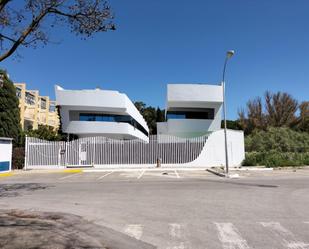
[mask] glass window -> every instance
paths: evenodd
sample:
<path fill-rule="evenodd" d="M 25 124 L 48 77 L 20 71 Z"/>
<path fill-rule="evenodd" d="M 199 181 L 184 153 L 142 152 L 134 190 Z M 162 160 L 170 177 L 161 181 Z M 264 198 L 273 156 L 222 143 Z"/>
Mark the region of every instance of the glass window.
<path fill-rule="evenodd" d="M 139 130 L 147 136 L 148 136 L 148 133 L 145 128 L 141 125 L 135 120 L 130 116 L 126 115 L 119 115 L 107 114 L 103 114 L 95 113 L 97 114 L 89 113 L 80 113 L 79 116 L 79 121 L 88 121 L 107 122 L 111 122 L 128 123 Z"/>
<path fill-rule="evenodd" d="M 214 119 L 214 109 L 210 108 L 205 108 L 207 109 L 198 110 L 194 110 L 176 111 L 168 111 L 167 114 L 167 119 Z"/>

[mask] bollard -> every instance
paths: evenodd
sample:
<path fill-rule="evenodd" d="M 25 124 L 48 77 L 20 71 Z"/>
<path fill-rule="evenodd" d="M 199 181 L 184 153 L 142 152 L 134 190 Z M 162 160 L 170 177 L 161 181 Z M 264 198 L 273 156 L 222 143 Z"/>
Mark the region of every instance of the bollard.
<path fill-rule="evenodd" d="M 160 168 L 161 166 L 161 159 L 159 158 L 157 158 L 157 168 Z"/>

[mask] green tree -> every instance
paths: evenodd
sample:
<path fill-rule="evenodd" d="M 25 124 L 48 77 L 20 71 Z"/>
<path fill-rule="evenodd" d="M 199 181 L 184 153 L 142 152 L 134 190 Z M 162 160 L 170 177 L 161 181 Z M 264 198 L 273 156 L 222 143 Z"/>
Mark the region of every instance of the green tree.
<path fill-rule="evenodd" d="M 4 70 L 0 70 L 0 137 L 6 137 L 13 138 L 14 146 L 19 146 L 22 142 L 22 131 L 20 123 L 20 118 L 19 101 L 16 95 L 16 90 L 14 86 L 12 81 L 9 79 L 7 74 Z"/>
<path fill-rule="evenodd" d="M 53 141 L 57 141 L 62 140 L 62 136 L 56 131 L 51 127 L 47 125 L 40 125 L 39 124 L 38 129 L 34 130 L 30 130 L 25 133 L 27 135 L 31 137 L 34 137 L 39 138 L 44 140 Z"/>
<path fill-rule="evenodd" d="M 164 116 L 165 111 L 160 109 L 159 106 L 157 109 L 151 106 L 147 106 L 144 102 L 138 101 L 134 103 L 136 107 L 142 115 L 145 120 L 147 124 L 149 129 L 149 133 L 153 135 L 156 134 L 157 134 L 157 122 L 161 122 L 165 120 Z"/>
<path fill-rule="evenodd" d="M 242 128 L 239 122 L 239 120 L 227 120 L 227 129 L 237 130 L 241 130 Z M 224 120 L 222 120 L 221 123 L 221 128 L 224 128 Z"/>
<path fill-rule="evenodd" d="M 156 113 L 156 122 L 164 122 L 165 120 L 165 110 L 161 110 L 158 106 L 157 108 Z"/>

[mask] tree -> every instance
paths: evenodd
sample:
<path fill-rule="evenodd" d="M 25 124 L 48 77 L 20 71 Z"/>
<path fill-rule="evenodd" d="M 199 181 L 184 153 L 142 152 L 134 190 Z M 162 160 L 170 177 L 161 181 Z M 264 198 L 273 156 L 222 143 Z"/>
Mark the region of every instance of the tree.
<path fill-rule="evenodd" d="M 16 52 L 18 47 L 36 47 L 40 44 L 45 46 L 50 40 L 48 36 L 48 29 L 58 26 L 68 26 L 71 32 L 82 37 L 87 38 L 98 32 L 102 32 L 110 30 L 115 30 L 115 25 L 112 23 L 113 15 L 109 6 L 106 1 L 102 0 L 24 0 L 22 4 L 12 0 L 0 0 L 0 61 L 4 60 Z"/>
<path fill-rule="evenodd" d="M 301 131 L 308 132 L 309 134 L 309 101 L 303 101 L 299 106 L 299 118 L 298 116 L 295 124 L 296 128 L 297 129 Z"/>
<path fill-rule="evenodd" d="M 242 130 L 242 126 L 240 124 L 239 120 L 226 120 L 227 125 L 227 129 L 238 130 Z M 221 128 L 224 128 L 224 120 L 222 120 L 221 123 Z"/>
<path fill-rule="evenodd" d="M 294 123 L 296 119 L 295 114 L 298 108 L 298 102 L 292 96 L 287 93 L 284 93 L 280 92 L 274 93 L 266 92 L 265 95 L 266 113 L 267 125 L 275 127 L 290 126 Z"/>
<path fill-rule="evenodd" d="M 246 135 L 252 133 L 256 129 L 261 130 L 265 130 L 269 127 L 288 127 L 295 128 L 297 123 L 298 124 L 303 127 L 306 114 L 306 104 L 303 104 L 303 107 L 299 106 L 297 101 L 292 96 L 287 93 L 277 92 L 278 93 L 273 93 L 266 91 L 264 98 L 264 103 L 260 97 L 256 97 L 256 98 L 247 102 L 246 110 L 242 109 L 239 112 L 239 118 L 240 124 L 244 131 Z M 296 113 L 299 107 L 300 108 L 300 112 L 303 117 L 297 117 Z"/>
<path fill-rule="evenodd" d="M 19 102 L 16 96 L 16 90 L 12 82 L 8 77 L 7 73 L 0 69 L 0 137 L 6 137 L 13 138 L 13 142 L 15 146 L 22 144 L 22 131 L 20 123 L 20 117 Z"/>
<path fill-rule="evenodd" d="M 27 135 L 31 137 L 35 137 L 46 140 L 51 141 L 58 141 L 62 139 L 62 136 L 56 131 L 51 127 L 47 125 L 40 125 L 39 124 L 38 129 L 34 130 L 30 130 L 26 132 L 26 136 Z"/>
<path fill-rule="evenodd" d="M 165 110 L 161 110 L 158 106 L 157 108 L 156 113 L 156 122 L 164 122 L 165 120 Z"/>
<path fill-rule="evenodd" d="M 150 135 L 151 134 L 157 134 L 157 122 L 161 122 L 165 120 L 164 115 L 165 115 L 165 111 L 160 109 L 159 106 L 156 110 L 154 107 L 150 106 L 145 106 L 147 105 L 143 102 L 138 101 L 134 103 L 136 107 L 142 115 L 146 122 L 148 126 Z"/>

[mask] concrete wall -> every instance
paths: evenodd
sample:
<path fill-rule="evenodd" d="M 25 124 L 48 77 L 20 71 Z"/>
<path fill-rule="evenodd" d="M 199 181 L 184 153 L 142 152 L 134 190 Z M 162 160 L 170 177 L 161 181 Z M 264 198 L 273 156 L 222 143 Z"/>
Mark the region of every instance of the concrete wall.
<path fill-rule="evenodd" d="M 223 96 L 222 85 L 193 84 L 168 84 L 167 89 L 167 108 L 172 107 L 178 107 L 178 103 L 189 103 L 188 107 L 204 107 L 203 103 L 223 103 Z M 180 107 L 185 107 L 184 105 Z M 201 104 L 201 106 L 198 105 Z"/>
<path fill-rule="evenodd" d="M 6 138 L 0 138 L 0 173 L 7 172 L 11 170 L 12 151 L 12 139 Z"/>
<path fill-rule="evenodd" d="M 225 160 L 224 129 L 217 131 L 210 134 L 202 151 L 200 155 L 197 159 L 190 163 L 183 165 L 185 166 L 202 167 L 225 166 Z M 229 164 L 231 167 L 240 166 L 242 162 L 245 158 L 245 152 L 244 135 L 243 131 L 227 130 L 228 152 Z"/>

